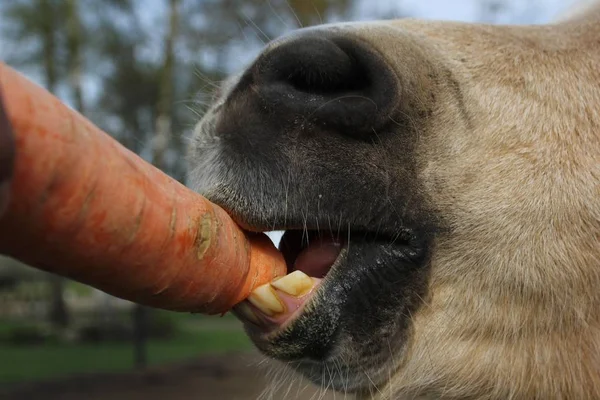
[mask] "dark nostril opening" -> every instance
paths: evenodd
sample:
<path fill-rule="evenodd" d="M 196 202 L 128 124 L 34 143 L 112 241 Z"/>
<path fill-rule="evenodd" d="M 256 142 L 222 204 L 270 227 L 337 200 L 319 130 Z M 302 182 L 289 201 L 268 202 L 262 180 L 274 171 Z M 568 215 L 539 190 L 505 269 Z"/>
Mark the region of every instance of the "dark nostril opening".
<path fill-rule="evenodd" d="M 317 94 L 330 94 L 338 92 L 357 90 L 368 83 L 366 74 L 356 60 L 332 41 L 321 38 L 312 38 L 308 40 L 299 40 L 281 49 L 275 49 L 262 67 L 261 76 L 263 82 L 277 82 L 288 83 L 298 91 Z"/>
<path fill-rule="evenodd" d="M 339 37 L 332 38 L 308 35 L 284 42 L 262 55 L 252 69 L 252 81 L 261 99 L 267 107 L 278 112 L 288 110 L 294 114 L 303 116 L 306 120 L 339 130 L 348 135 L 362 135 L 366 132 L 370 133 L 384 121 L 388 121 L 388 117 L 397 95 L 396 80 L 385 62 L 365 45 L 360 44 L 353 40 Z"/>

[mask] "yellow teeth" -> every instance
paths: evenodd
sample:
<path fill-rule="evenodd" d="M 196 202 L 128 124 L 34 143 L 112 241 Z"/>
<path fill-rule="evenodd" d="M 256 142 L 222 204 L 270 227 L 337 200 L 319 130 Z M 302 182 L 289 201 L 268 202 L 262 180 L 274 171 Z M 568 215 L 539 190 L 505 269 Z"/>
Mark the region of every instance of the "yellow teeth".
<path fill-rule="evenodd" d="M 298 270 L 275 280 L 271 282 L 271 286 L 283 292 L 293 296 L 301 296 L 309 292 L 315 283 L 313 281 L 308 275 Z"/>
<path fill-rule="evenodd" d="M 281 313 L 285 310 L 283 305 L 277 296 L 276 292 L 271 286 L 271 284 L 267 283 L 257 288 L 252 292 L 248 298 L 248 301 L 266 315 L 271 316 Z"/>

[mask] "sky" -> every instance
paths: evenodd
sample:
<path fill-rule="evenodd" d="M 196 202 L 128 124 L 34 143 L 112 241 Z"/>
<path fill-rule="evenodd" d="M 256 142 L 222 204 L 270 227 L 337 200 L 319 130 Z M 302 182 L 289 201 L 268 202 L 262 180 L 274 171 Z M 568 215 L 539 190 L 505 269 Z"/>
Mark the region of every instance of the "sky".
<path fill-rule="evenodd" d="M 469 22 L 475 22 L 479 20 L 478 6 L 479 0 L 401 0 L 397 3 L 405 4 L 407 9 L 411 10 L 414 14 L 422 18 L 432 19 L 455 20 Z M 522 15 L 518 16 L 518 21 L 515 21 L 514 17 L 506 16 L 502 22 L 505 23 L 542 23 L 550 21 L 574 2 L 573 0 L 507 0 L 503 3 L 507 3 L 516 8 Z"/>

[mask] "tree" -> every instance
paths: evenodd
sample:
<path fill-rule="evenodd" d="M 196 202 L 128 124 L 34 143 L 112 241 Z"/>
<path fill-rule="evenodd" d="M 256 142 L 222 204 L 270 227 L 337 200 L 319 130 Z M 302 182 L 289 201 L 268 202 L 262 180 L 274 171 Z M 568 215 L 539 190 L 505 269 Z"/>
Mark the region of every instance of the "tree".
<path fill-rule="evenodd" d="M 66 5 L 67 17 L 66 30 L 67 69 L 70 86 L 75 107 L 80 113 L 85 114 L 85 109 L 83 97 L 82 68 L 83 70 L 82 59 L 82 50 L 83 34 L 80 17 L 78 0 L 67 0 Z"/>
<path fill-rule="evenodd" d="M 174 49 L 178 34 L 179 16 L 179 0 L 169 0 L 169 27 L 164 40 L 164 45 L 163 64 L 160 73 L 159 95 L 157 107 L 157 112 L 152 160 L 153 164 L 159 168 L 164 168 L 164 157 L 167 150 L 172 132 L 172 125 L 173 115 L 172 110 L 174 98 L 174 90 L 173 73 L 176 61 L 175 58 Z"/>

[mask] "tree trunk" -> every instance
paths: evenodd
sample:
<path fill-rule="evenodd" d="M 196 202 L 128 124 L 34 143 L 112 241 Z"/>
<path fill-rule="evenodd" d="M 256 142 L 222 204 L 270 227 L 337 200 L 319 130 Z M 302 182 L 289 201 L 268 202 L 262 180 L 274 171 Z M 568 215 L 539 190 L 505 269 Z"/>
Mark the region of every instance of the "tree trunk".
<path fill-rule="evenodd" d="M 82 78 L 81 36 L 82 34 L 80 16 L 79 18 L 78 0 L 67 0 L 67 22 L 66 26 L 67 40 L 67 54 L 68 56 L 67 63 L 69 83 L 71 88 L 75 107 L 80 113 L 85 114 L 85 108 L 83 99 Z"/>
<path fill-rule="evenodd" d="M 38 0 L 40 13 L 45 16 L 45 23 L 43 29 L 43 50 L 46 85 L 47 90 L 52 93 L 56 92 L 57 79 L 56 62 L 56 39 L 57 21 L 54 21 L 56 17 L 51 0 Z"/>
<path fill-rule="evenodd" d="M 171 135 L 172 123 L 172 108 L 174 88 L 173 79 L 173 73 L 175 65 L 175 61 L 174 48 L 178 33 L 179 15 L 178 16 L 179 0 L 169 0 L 169 28 L 165 38 L 164 46 L 163 67 L 161 73 L 160 92 L 157 107 L 157 117 L 155 123 L 155 136 L 153 139 L 153 164 L 157 167 L 162 169 L 166 168 L 164 157 L 169 145 Z"/>
<path fill-rule="evenodd" d="M 56 93 L 57 79 L 57 67 L 56 63 L 57 43 L 56 37 L 58 26 L 56 19 L 56 13 L 50 0 L 38 0 L 39 9 L 41 14 L 45 16 L 45 23 L 43 29 L 43 58 L 45 73 L 46 86 L 49 92 Z M 64 279 L 58 276 L 49 276 L 50 296 L 50 302 L 49 319 L 51 324 L 58 329 L 63 329 L 69 324 L 69 317 L 66 304 L 64 298 Z"/>

